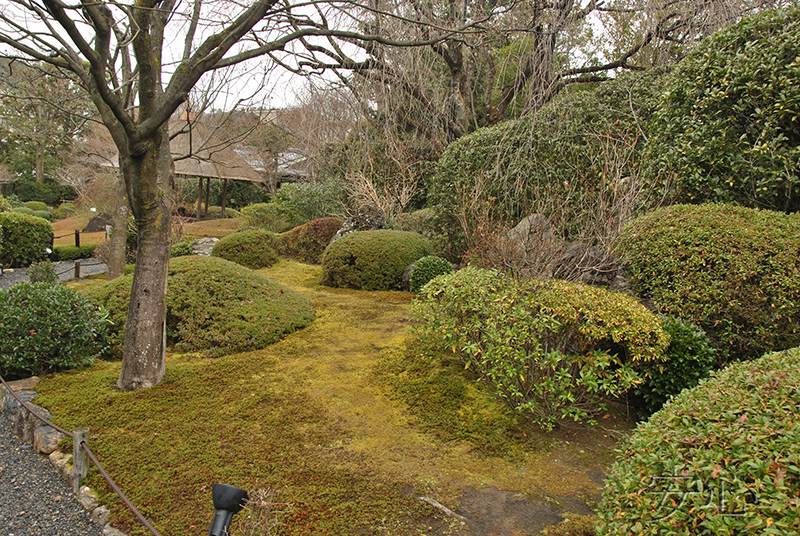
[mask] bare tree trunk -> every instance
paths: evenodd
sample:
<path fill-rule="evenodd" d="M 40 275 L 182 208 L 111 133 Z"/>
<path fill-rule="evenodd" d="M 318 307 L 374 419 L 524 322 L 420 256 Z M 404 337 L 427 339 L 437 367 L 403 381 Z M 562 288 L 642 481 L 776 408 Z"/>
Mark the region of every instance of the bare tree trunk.
<path fill-rule="evenodd" d="M 38 183 L 44 183 L 44 163 L 45 149 L 43 143 L 37 143 L 35 150 L 35 181 Z"/>
<path fill-rule="evenodd" d="M 135 272 L 125 332 L 122 369 L 116 387 L 125 390 L 147 388 L 155 385 L 163 378 L 165 371 L 165 328 L 166 312 L 165 299 L 170 248 L 171 210 L 171 195 L 162 186 L 171 182 L 171 167 L 165 165 L 165 159 L 169 161 L 169 144 L 164 126 L 141 157 L 127 157 L 124 171 L 127 178 L 131 203 L 138 229 L 138 241 Z M 163 152 L 166 145 L 166 156 Z"/>
<path fill-rule="evenodd" d="M 130 212 L 127 193 L 122 177 L 119 177 L 119 181 L 117 185 L 117 189 L 116 207 L 112 217 L 112 233 L 109 242 L 109 272 L 108 279 L 112 280 L 124 275 L 124 269 L 126 262 L 126 249 L 128 222 Z"/>

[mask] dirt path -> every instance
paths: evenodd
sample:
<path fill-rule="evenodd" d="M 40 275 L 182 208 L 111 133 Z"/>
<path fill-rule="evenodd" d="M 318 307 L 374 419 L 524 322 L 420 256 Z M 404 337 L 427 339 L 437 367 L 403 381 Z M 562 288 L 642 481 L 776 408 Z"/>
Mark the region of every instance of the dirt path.
<path fill-rule="evenodd" d="M 501 458 L 485 456 L 475 452 L 472 445 L 460 442 L 444 442 L 412 426 L 407 408 L 388 398 L 373 374 L 374 366 L 389 352 L 400 347 L 409 335 L 409 299 L 407 294 L 340 291 L 315 285 L 319 267 L 306 267 L 298 274 L 296 264 L 290 271 L 288 263 L 283 262 L 263 273 L 311 297 L 319 318 L 299 336 L 294 336 L 279 344 L 281 356 L 279 372 L 298 379 L 316 401 L 349 432 L 347 438 L 334 446 L 345 454 L 353 452 L 353 463 L 363 464 L 365 459 L 382 472 L 417 484 L 409 493 L 426 496 L 455 511 L 461 518 L 453 517 L 450 526 L 430 527 L 433 534 L 488 535 L 516 535 L 535 534 L 545 526 L 560 523 L 561 519 L 591 514 L 590 504 L 597 500 L 604 470 L 611 458 L 612 439 L 601 431 L 587 430 L 561 433 L 545 450 L 528 454 L 516 464 Z"/>

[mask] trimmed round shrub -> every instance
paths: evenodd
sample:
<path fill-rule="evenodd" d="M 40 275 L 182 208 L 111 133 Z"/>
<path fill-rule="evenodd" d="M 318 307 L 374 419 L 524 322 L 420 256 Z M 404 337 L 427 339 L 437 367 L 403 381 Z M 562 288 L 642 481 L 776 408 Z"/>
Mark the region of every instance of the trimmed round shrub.
<path fill-rule="evenodd" d="M 267 231 L 254 230 L 229 234 L 221 239 L 212 247 L 211 256 L 219 257 L 252 269 L 258 269 L 270 266 L 276 262 L 278 258 L 276 247 L 277 238 L 275 234 Z"/>
<path fill-rule="evenodd" d="M 95 249 L 97 248 L 97 244 L 85 244 L 87 245 L 76 246 L 72 245 L 58 246 L 54 247 L 53 258 L 56 261 L 66 261 L 78 259 L 90 258 L 94 256 Z"/>
<path fill-rule="evenodd" d="M 22 267 L 47 258 L 49 249 L 52 243 L 53 228 L 51 223 L 41 218 L 17 212 L 5 212 L 0 214 L 0 263 L 7 267 Z"/>
<path fill-rule="evenodd" d="M 68 218 L 73 216 L 77 214 L 78 210 L 74 203 L 68 202 L 64 202 L 52 211 L 52 219 L 55 221 Z"/>
<path fill-rule="evenodd" d="M 35 215 L 35 211 L 25 206 L 18 206 L 20 207 L 15 207 L 11 210 L 14 212 L 25 214 L 32 216 L 33 216 Z"/>
<path fill-rule="evenodd" d="M 694 387 L 704 378 L 708 376 L 717 362 L 717 352 L 709 338 L 698 326 L 675 317 L 670 316 L 663 318 L 662 327 L 669 336 L 670 342 L 665 354 L 666 358 L 663 362 L 644 364 L 641 369 L 645 382 L 635 390 L 635 394 L 642 397 L 644 403 L 643 414 L 649 415 L 660 409 L 667 400 L 685 389 Z"/>
<path fill-rule="evenodd" d="M 313 220 L 303 225 L 298 226 L 281 235 L 281 251 L 286 255 L 304 262 L 318 264 L 326 247 L 330 244 L 331 240 L 342 226 L 344 222 L 337 218 L 328 217 Z"/>
<path fill-rule="evenodd" d="M 409 290 L 413 293 L 419 293 L 423 286 L 437 276 L 450 273 L 454 270 L 446 259 L 436 256 L 427 256 L 420 259 L 414 263 L 409 276 Z"/>
<path fill-rule="evenodd" d="M 621 534 L 695 536 L 768 534 L 787 535 L 800 533 L 800 392 L 800 353 L 793 349 L 767 355 L 755 361 L 732 364 L 698 386 L 675 397 L 631 435 L 607 479 L 599 509 L 598 535 L 616 536 Z"/>
<path fill-rule="evenodd" d="M 52 222 L 52 216 L 50 212 L 45 210 L 44 211 L 36 210 L 38 211 L 34 211 L 33 216 L 38 217 Z"/>
<path fill-rule="evenodd" d="M 7 290 L 0 290 L 0 373 L 7 379 L 17 379 L 33 375 L 39 375 L 89 365 L 94 359 L 103 355 L 109 348 L 107 326 L 104 312 L 73 290 L 63 286 L 40 282 L 36 283 L 18 283 Z"/>
<path fill-rule="evenodd" d="M 28 201 L 24 203 L 24 206 L 35 212 L 49 212 L 48 206 L 44 203 L 40 201 Z"/>
<path fill-rule="evenodd" d="M 661 209 L 641 217 L 625 226 L 615 246 L 618 255 L 629 270 L 632 286 L 641 297 L 652 300 L 662 313 L 680 317 L 697 325 L 704 330 L 720 351 L 721 360 L 755 358 L 769 351 L 786 349 L 800 345 L 800 299 L 800 271 L 797 266 L 800 247 L 800 214 L 787 215 L 777 212 L 751 209 L 733 205 L 707 204 L 703 205 L 678 205 Z"/>
<path fill-rule="evenodd" d="M 222 208 L 219 206 L 209 206 L 207 212 L 209 217 L 214 218 L 222 218 Z M 239 212 L 229 207 L 226 207 L 225 212 L 225 218 L 235 218 L 240 216 Z"/>
<path fill-rule="evenodd" d="M 539 280 L 517 281 L 497 271 L 468 268 L 436 278 L 423 288 L 423 299 L 413 302 L 414 317 L 425 324 L 417 331 L 422 339 L 445 350 L 453 351 L 466 365 L 494 387 L 501 398 L 514 409 L 529 416 L 535 424 L 548 430 L 565 420 L 589 420 L 604 398 L 619 396 L 642 380 L 637 372 L 643 364 L 662 360 L 668 340 L 657 317 L 634 299 L 625 294 L 559 280 Z"/>
<path fill-rule="evenodd" d="M 199 256 L 182 256 L 170 260 L 166 297 L 168 342 L 178 352 L 197 351 L 213 357 L 263 348 L 286 335 L 310 324 L 314 318 L 314 311 L 308 298 L 240 265 L 219 258 Z M 88 288 L 84 291 L 92 301 L 107 308 L 112 322 L 112 333 L 116 353 L 121 354 L 121 350 L 133 275 L 127 275 L 112 281 Z"/>
<path fill-rule="evenodd" d="M 670 184 L 674 198 L 681 202 L 734 202 L 748 206 L 791 212 L 800 210 L 800 131 L 797 126 L 800 100 L 800 6 L 778 10 L 769 10 L 717 32 L 681 61 L 668 79 L 658 112 L 654 116 L 646 155 L 649 161 L 648 180 L 654 185 Z"/>
<path fill-rule="evenodd" d="M 350 233 L 330 244 L 324 251 L 321 262 L 322 266 L 321 284 L 326 286 L 370 290 L 401 290 L 403 286 L 402 277 L 406 267 L 418 259 L 431 253 L 431 246 L 428 239 L 417 233 L 388 230 L 375 230 Z"/>

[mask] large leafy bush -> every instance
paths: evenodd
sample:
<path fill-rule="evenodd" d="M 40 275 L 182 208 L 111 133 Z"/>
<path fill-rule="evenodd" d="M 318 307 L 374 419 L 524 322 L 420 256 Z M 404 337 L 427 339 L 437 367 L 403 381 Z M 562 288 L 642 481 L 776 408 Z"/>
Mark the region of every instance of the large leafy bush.
<path fill-rule="evenodd" d="M 314 312 L 309 299 L 261 275 L 234 263 L 216 257 L 182 256 L 170 260 L 166 301 L 168 342 L 178 351 L 199 351 L 212 357 L 262 348 L 286 335 L 311 323 L 314 318 Z M 86 290 L 88 297 L 96 303 L 104 305 L 110 313 L 116 350 L 120 351 L 132 284 L 132 274 Z"/>
<path fill-rule="evenodd" d="M 258 269 L 271 266 L 279 259 L 276 251 L 277 235 L 268 231 L 253 230 L 233 233 L 222 238 L 213 245 L 211 256 L 219 257 L 252 269 Z"/>
<path fill-rule="evenodd" d="M 259 203 L 249 205 L 241 209 L 240 213 L 244 219 L 242 225 L 243 228 L 260 228 L 271 232 L 282 233 L 292 228 L 292 224 L 288 220 L 282 208 L 275 202 Z"/>
<path fill-rule="evenodd" d="M 322 254 L 337 232 L 342 227 L 343 221 L 337 218 L 329 217 L 316 219 L 295 228 L 281 235 L 281 251 L 286 255 L 302 261 L 316 264 L 320 262 Z"/>
<path fill-rule="evenodd" d="M 510 406 L 531 416 L 534 422 L 545 428 L 552 428 L 564 419 L 587 420 L 605 396 L 617 396 L 641 381 L 637 371 L 643 364 L 660 360 L 669 341 L 657 317 L 629 296 L 592 287 L 555 280 L 516 281 L 498 272 L 469 267 L 434 279 L 423 289 L 424 299 L 414 303 L 415 318 L 425 324 L 419 329 L 421 337 L 456 353 L 466 365 L 491 383 Z"/>
<path fill-rule="evenodd" d="M 652 126 L 648 152 L 650 163 L 649 178 L 654 185 L 671 184 L 677 200 L 687 202 L 722 201 L 784 211 L 800 211 L 800 130 L 798 126 L 800 105 L 800 6 L 781 10 L 769 10 L 718 32 L 681 61 L 670 77 Z"/>
<path fill-rule="evenodd" d="M 370 290 L 401 290 L 403 273 L 406 267 L 418 259 L 431 253 L 431 246 L 428 239 L 417 233 L 389 230 L 351 232 L 331 244 L 324 251 L 321 262 L 322 266 L 321 284 L 328 286 Z"/>
<path fill-rule="evenodd" d="M 800 345 L 800 299 L 800 271 L 797 266 L 800 247 L 800 214 L 791 215 L 722 204 L 678 205 L 661 209 L 638 218 L 624 228 L 616 245 L 617 252 L 629 268 L 632 286 L 644 298 L 651 299 L 662 313 L 678 316 L 700 326 L 722 353 L 722 359 L 754 358 L 768 351 L 784 349 Z"/>
<path fill-rule="evenodd" d="M 48 250 L 52 243 L 53 228 L 49 221 L 29 215 L 16 212 L 2 212 L 0 216 L 0 263 L 7 267 L 22 267 L 38 261 L 44 260 L 48 255 Z"/>
<path fill-rule="evenodd" d="M 484 235 L 498 226 L 512 227 L 531 213 L 545 213 L 565 237 L 593 239 L 629 216 L 633 200 L 638 193 L 639 151 L 646 136 L 645 126 L 655 106 L 660 71 L 655 69 L 645 74 L 626 74 L 599 86 L 565 91 L 540 111 L 521 119 L 478 130 L 449 145 L 440 159 L 429 187 L 428 201 L 450 219 L 452 228 L 465 234 L 460 237 L 455 230 L 451 240 L 466 240 L 464 247 L 479 247 Z"/>
<path fill-rule="evenodd" d="M 788 535 L 800 533 L 800 392 L 800 353 L 793 349 L 767 355 L 754 361 L 732 364 L 699 386 L 675 397 L 647 422 L 639 426 L 627 442 L 607 481 L 599 511 L 601 521 L 598 533 L 607 536 L 626 534 L 648 535 L 707 536 L 758 534 Z"/>
<path fill-rule="evenodd" d="M 64 370 L 87 365 L 108 350 L 108 335 L 104 312 L 75 291 L 60 285 L 41 282 L 37 283 L 19 283 L 6 290 L 0 290 L 0 374 L 7 379 L 14 379 Z"/>

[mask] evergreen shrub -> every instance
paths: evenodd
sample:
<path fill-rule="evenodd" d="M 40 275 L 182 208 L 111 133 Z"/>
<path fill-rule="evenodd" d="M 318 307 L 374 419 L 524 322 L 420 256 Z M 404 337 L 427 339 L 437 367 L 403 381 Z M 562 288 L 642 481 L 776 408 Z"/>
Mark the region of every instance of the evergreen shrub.
<path fill-rule="evenodd" d="M 78 210 L 74 203 L 68 202 L 64 202 L 52 211 L 52 217 L 53 221 L 56 221 L 74 216 L 78 213 Z"/>
<path fill-rule="evenodd" d="M 445 259 L 437 256 L 427 256 L 420 259 L 414 263 L 409 276 L 409 290 L 413 293 L 419 293 L 424 285 L 437 276 L 451 273 L 453 269 L 449 262 Z"/>
<path fill-rule="evenodd" d="M 717 352 L 709 338 L 699 327 L 691 323 L 675 317 L 669 316 L 663 318 L 662 325 L 665 332 L 669 335 L 670 343 L 665 353 L 666 357 L 665 362 L 651 363 L 643 365 L 642 372 L 645 379 L 642 385 L 636 388 L 635 394 L 642 397 L 644 402 L 643 413 L 648 416 L 660 409 L 667 400 L 685 389 L 694 387 L 704 378 L 708 376 L 717 363 Z"/>
<path fill-rule="evenodd" d="M 272 232 L 261 230 L 248 231 L 233 233 L 220 239 L 212 248 L 211 255 L 215 257 L 219 257 L 252 269 L 258 269 L 270 266 L 276 262 L 278 258 L 276 247 L 279 238 Z"/>
<path fill-rule="evenodd" d="M 41 211 L 50 212 L 46 204 L 42 202 L 38 201 L 28 201 L 24 203 L 24 206 L 35 212 Z"/>
<path fill-rule="evenodd" d="M 91 364 L 95 358 L 102 356 L 109 348 L 105 312 L 71 289 L 61 285 L 39 282 L 35 283 L 18 283 L 10 288 L 0 291 L 0 374 L 7 379 L 14 379 L 60 371 Z"/>
<path fill-rule="evenodd" d="M 50 222 L 41 218 L 17 212 L 2 212 L 0 216 L 0 263 L 7 267 L 22 267 L 47 258 L 49 249 L 52 243 L 53 228 Z"/>
<path fill-rule="evenodd" d="M 700 205 L 675 205 L 646 214 L 625 226 L 615 246 L 618 256 L 628 267 L 632 286 L 642 298 L 651 299 L 663 314 L 678 316 L 702 328 L 721 352 L 720 360 L 754 358 L 769 351 L 786 349 L 800 345 L 800 299 L 800 271 L 797 266 L 800 247 L 800 214 L 787 215 L 782 213 L 722 204 Z"/>
<path fill-rule="evenodd" d="M 30 215 L 32 216 L 35 215 L 35 211 L 25 206 L 18 206 L 20 207 L 15 207 L 11 210 L 14 212 Z"/>
<path fill-rule="evenodd" d="M 321 284 L 326 286 L 370 290 L 401 290 L 403 286 L 402 277 L 406 267 L 418 259 L 431 253 L 431 246 L 428 239 L 417 233 L 389 230 L 375 230 L 350 233 L 330 244 L 324 251 L 321 262 L 322 266 Z"/>
<path fill-rule="evenodd" d="M 219 206 L 209 206 L 207 212 L 210 218 L 222 218 L 222 208 Z M 238 211 L 229 207 L 226 207 L 225 212 L 225 218 L 235 218 L 241 215 Z"/>
<path fill-rule="evenodd" d="M 37 210 L 33 211 L 33 213 L 34 217 L 35 216 L 52 222 L 52 216 L 50 212 L 46 210 Z"/>
<path fill-rule="evenodd" d="M 330 217 L 316 219 L 295 228 L 281 235 L 281 250 L 283 254 L 301 261 L 318 264 L 325 249 L 337 232 L 342 227 L 343 221 L 337 218 Z"/>
<path fill-rule="evenodd" d="M 423 288 L 423 299 L 413 304 L 415 318 L 425 324 L 417 331 L 423 340 L 452 351 L 471 369 L 494 386 L 501 398 L 513 408 L 530 416 L 534 423 L 546 429 L 557 427 L 562 420 L 588 421 L 604 398 L 618 396 L 642 381 L 638 372 L 644 364 L 661 360 L 669 340 L 657 317 L 632 298 L 624 294 L 558 280 L 517 281 L 497 271 L 468 267 L 457 272 L 436 278 Z"/>
<path fill-rule="evenodd" d="M 185 238 L 178 243 L 174 244 L 171 248 L 171 252 L 170 256 L 173 257 L 187 256 L 193 254 L 194 246 L 197 240 L 192 238 Z"/>
<path fill-rule="evenodd" d="M 13 207 L 12 206 L 9 200 L 4 197 L 5 196 L 0 195 L 0 212 L 7 212 L 11 211 Z"/>
<path fill-rule="evenodd" d="M 224 259 L 201 256 L 182 256 L 170 260 L 166 295 L 168 343 L 178 352 L 197 351 L 212 357 L 259 349 L 277 341 L 285 335 L 310 324 L 314 318 L 314 312 L 309 299 L 257 273 Z M 84 291 L 92 301 L 107 308 L 112 322 L 112 335 L 116 354 L 121 354 L 121 350 L 133 275 L 126 275 L 118 279 L 88 288 Z"/>
<path fill-rule="evenodd" d="M 53 284 L 58 283 L 59 278 L 56 272 L 55 267 L 51 261 L 47 260 L 39 262 L 31 264 L 26 273 L 31 283 L 46 283 Z"/>
<path fill-rule="evenodd" d="M 757 534 L 787 535 L 800 533 L 800 392 L 800 353 L 797 348 L 765 355 L 757 360 L 732 364 L 695 387 L 676 396 L 646 422 L 640 425 L 626 442 L 607 479 L 599 509 L 598 534 L 604 536 L 627 534 L 647 535 L 704 536 Z"/>
<path fill-rule="evenodd" d="M 98 244 L 86 244 L 78 247 L 73 245 L 57 246 L 53 248 L 53 260 L 58 261 L 66 261 L 93 257 Z"/>
<path fill-rule="evenodd" d="M 259 203 L 249 205 L 241 209 L 241 215 L 244 219 L 242 223 L 242 228 L 259 228 L 277 233 L 281 233 L 290 230 L 293 226 L 288 220 L 282 208 L 275 202 Z"/>
<path fill-rule="evenodd" d="M 646 178 L 655 188 L 667 184 L 674 199 L 681 202 L 729 202 L 787 212 L 800 211 L 800 130 L 797 123 L 800 105 L 800 8 L 796 5 L 789 8 L 766 10 L 719 31 L 698 46 L 678 64 L 665 83 L 658 110 L 653 119 L 645 155 L 648 163 Z"/>

